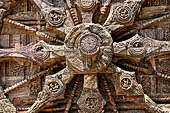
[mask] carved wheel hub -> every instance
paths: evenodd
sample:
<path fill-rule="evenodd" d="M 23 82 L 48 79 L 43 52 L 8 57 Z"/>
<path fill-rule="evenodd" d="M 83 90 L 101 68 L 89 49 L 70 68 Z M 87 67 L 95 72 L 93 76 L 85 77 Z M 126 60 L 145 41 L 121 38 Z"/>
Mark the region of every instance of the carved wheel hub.
<path fill-rule="evenodd" d="M 33 81 L 38 80 L 36 84 L 42 86 L 38 82 L 43 82 L 44 86 L 42 90 L 38 95 L 37 100 L 26 113 L 37 113 L 43 108 L 47 109 L 48 112 L 55 110 L 61 110 L 67 113 L 72 109 L 72 104 L 76 102 L 79 107 L 73 109 L 79 109 L 79 113 L 98 113 L 111 112 L 118 113 L 118 111 L 114 99 L 116 96 L 116 102 L 120 101 L 118 106 L 121 111 L 125 111 L 124 107 L 126 107 L 123 102 L 129 103 L 129 98 L 139 96 L 141 100 L 134 101 L 136 103 L 141 102 L 141 106 L 148 107 L 143 105 L 144 101 L 141 97 L 144 94 L 145 102 L 148 106 L 149 111 L 160 112 L 164 111 L 145 95 L 141 85 L 137 83 L 135 72 L 128 72 L 135 70 L 139 76 L 141 72 L 149 75 L 154 72 L 158 75 L 169 79 L 168 75 L 160 73 L 157 70 L 155 58 L 159 60 L 160 65 L 163 67 L 167 64 L 163 58 L 158 59 L 157 55 L 157 47 L 161 47 L 160 51 L 167 48 L 160 46 L 162 42 L 154 41 L 150 39 L 145 39 L 141 37 L 135 36 L 136 40 L 132 41 L 133 37 L 127 40 L 133 33 L 152 25 L 157 22 L 170 17 L 170 14 L 151 21 L 149 20 L 141 26 L 139 26 L 142 18 L 139 16 L 138 21 L 134 25 L 135 17 L 141 8 L 142 4 L 145 0 L 127 0 L 124 2 L 114 4 L 112 0 L 58 0 L 53 4 L 49 3 L 48 0 L 40 0 L 36 4 L 41 9 L 41 13 L 47 23 L 41 22 L 42 18 L 38 14 L 35 18 L 41 21 L 36 24 L 37 28 L 32 27 L 32 22 L 28 24 L 23 22 L 18 22 L 18 19 L 22 18 L 30 20 L 26 14 L 34 16 L 35 12 L 31 13 L 20 12 L 9 16 L 5 14 L 5 19 L 3 16 L 5 10 L 0 2 L 1 9 L 0 9 L 2 21 L 6 24 L 11 24 L 33 33 L 40 38 L 50 42 L 52 44 L 48 44 L 43 41 L 41 41 L 33 46 L 29 45 L 25 47 L 17 48 L 16 50 L 10 49 L 6 51 L 0 50 L 2 57 L 13 57 L 19 64 L 26 65 L 31 65 L 31 72 L 34 64 L 38 63 L 37 67 L 38 71 L 32 73 L 22 81 L 8 88 L 4 91 L 6 94 L 31 83 L 30 92 L 34 90 Z M 0 87 L 0 113 L 2 109 L 15 113 L 16 110 L 11 108 L 16 107 L 8 105 L 11 104 L 4 99 L 6 98 Z M 113 40 L 111 35 L 107 29 L 114 35 L 114 39 L 116 42 L 114 44 L 114 53 L 113 50 Z M 25 63 L 25 58 L 31 59 L 31 62 Z M 131 108 L 129 112 L 137 112 L 136 109 Z M 41 80 L 44 75 L 49 75 L 45 77 L 45 82 L 41 81 Z M 139 112 L 144 112 L 145 109 L 139 107 Z M 44 106 L 45 104 L 49 104 L 49 102 L 52 102 L 52 106 Z M 151 51 L 154 55 L 149 58 L 148 57 Z M 56 109 L 51 109 L 53 106 L 60 107 Z M 170 70 L 160 68 L 164 72 Z M 66 104 L 65 106 L 58 106 L 58 104 Z M 17 104 L 18 98 L 13 102 Z M 169 48 L 169 41 L 166 46 Z M 122 70 L 126 68 L 126 66 L 128 71 Z M 21 57 L 21 61 L 17 59 Z M 66 60 L 66 68 L 65 65 L 65 58 Z M 41 71 L 40 74 L 36 72 Z M 47 74 L 56 73 L 52 75 Z M 54 73 L 59 70 L 60 72 Z M 101 23 L 99 24 L 93 24 L 95 23 Z M 50 26 L 54 26 L 51 29 Z M 62 39 L 65 39 L 64 43 Z M 55 41 L 57 45 L 54 45 Z M 84 78 L 82 80 L 82 74 Z M 66 97 L 68 99 L 66 103 Z M 23 61 L 24 63 L 19 63 Z"/>
<path fill-rule="evenodd" d="M 84 55 L 93 55 L 97 53 L 98 53 L 100 45 L 101 45 L 101 40 L 99 36 L 93 33 L 89 34 L 84 34 L 81 38 L 80 36 L 79 48 Z"/>
<path fill-rule="evenodd" d="M 106 29 L 105 29 L 101 26 L 97 24 L 82 24 L 73 28 L 73 30 L 66 36 L 65 45 L 65 52 L 68 65 L 74 70 L 85 73 L 92 72 L 98 72 L 102 70 L 108 66 L 108 64 L 110 64 L 113 54 L 113 49 L 112 45 L 113 41 L 111 36 Z"/>

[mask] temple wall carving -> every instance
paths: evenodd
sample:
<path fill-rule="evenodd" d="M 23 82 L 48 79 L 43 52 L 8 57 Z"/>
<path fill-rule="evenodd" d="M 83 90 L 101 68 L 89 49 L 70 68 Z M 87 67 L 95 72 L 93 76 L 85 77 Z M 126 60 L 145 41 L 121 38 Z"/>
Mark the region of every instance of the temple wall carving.
<path fill-rule="evenodd" d="M 166 113 L 170 113 L 170 61 L 169 57 L 170 45 L 170 0 L 0 0 L 0 113 L 78 113 Z"/>

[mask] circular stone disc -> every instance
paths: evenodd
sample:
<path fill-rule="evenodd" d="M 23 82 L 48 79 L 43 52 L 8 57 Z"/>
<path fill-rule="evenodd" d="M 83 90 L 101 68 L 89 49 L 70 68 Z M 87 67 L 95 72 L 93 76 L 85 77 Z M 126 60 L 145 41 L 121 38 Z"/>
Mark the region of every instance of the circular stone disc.
<path fill-rule="evenodd" d="M 90 34 L 86 34 L 81 37 L 80 38 L 79 47 L 82 53 L 86 54 L 87 55 L 91 55 L 96 54 L 99 50 L 101 40 L 99 36 L 93 33 L 88 33 Z"/>
<path fill-rule="evenodd" d="M 46 19 L 48 23 L 52 26 L 59 27 L 64 24 L 65 19 L 64 14 L 64 13 L 57 8 L 52 9 L 48 14 L 47 13 Z"/>
<path fill-rule="evenodd" d="M 71 32 L 67 34 L 65 41 L 65 54 L 67 61 L 68 66 L 74 70 L 83 73 L 93 72 L 97 72 L 101 71 L 107 67 L 110 63 L 112 59 L 113 53 L 113 41 L 111 36 L 106 29 L 101 26 L 102 25 L 94 24 L 81 24 L 79 25 L 74 27 Z"/>

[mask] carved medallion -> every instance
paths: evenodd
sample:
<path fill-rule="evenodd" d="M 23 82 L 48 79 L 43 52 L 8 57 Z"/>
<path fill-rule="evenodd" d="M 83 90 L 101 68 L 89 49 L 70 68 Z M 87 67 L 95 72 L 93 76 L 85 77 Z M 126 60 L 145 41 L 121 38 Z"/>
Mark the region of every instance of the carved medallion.
<path fill-rule="evenodd" d="M 79 47 L 81 51 L 82 52 L 87 55 L 91 55 L 96 54 L 99 50 L 100 44 L 101 46 L 101 41 L 100 37 L 96 35 L 93 33 L 89 34 L 86 34 L 81 37 L 80 38 Z"/>
<path fill-rule="evenodd" d="M 79 99 L 77 103 L 79 106 L 81 110 L 81 112 L 86 113 L 100 113 L 102 111 L 103 107 L 106 103 L 106 102 L 102 97 L 98 90 L 96 89 L 84 89 L 82 93 L 80 98 Z"/>
<path fill-rule="evenodd" d="M 56 98 L 63 98 L 64 96 L 65 86 L 62 81 L 57 78 L 59 77 L 49 76 L 45 78 L 47 79 L 46 80 L 45 84 L 48 90 L 49 90 L 50 96 L 52 96 Z"/>
<path fill-rule="evenodd" d="M 67 61 L 70 66 L 71 67 L 75 70 L 80 71 L 85 73 L 88 72 L 100 71 L 106 67 L 111 61 L 113 55 L 113 51 L 112 42 L 113 44 L 112 38 L 108 32 L 102 26 L 95 24 L 83 24 L 76 26 L 66 37 L 65 43 L 66 55 Z"/>
<path fill-rule="evenodd" d="M 55 9 L 50 10 L 46 16 L 46 19 L 48 23 L 52 26 L 59 27 L 64 24 L 65 20 L 64 12 L 57 8 L 53 8 Z"/>
<path fill-rule="evenodd" d="M 128 53 L 133 56 L 137 57 L 138 56 L 144 56 L 147 52 L 147 51 L 144 45 L 142 40 L 136 40 L 132 41 L 129 45 L 130 47 L 128 49 Z"/>
<path fill-rule="evenodd" d="M 48 51 L 49 49 L 44 43 L 40 42 L 38 44 L 33 47 L 33 54 L 34 58 L 38 59 L 39 60 L 44 60 L 48 59 L 50 54 L 49 53 Z"/>
<path fill-rule="evenodd" d="M 133 82 L 132 77 L 129 75 L 122 75 L 120 78 L 120 84 L 121 88 L 125 90 L 129 90 L 132 86 Z"/>
<path fill-rule="evenodd" d="M 92 10 L 95 6 L 97 2 L 95 1 L 97 0 L 79 0 L 79 4 L 81 9 L 85 11 L 87 11 Z"/>
<path fill-rule="evenodd" d="M 127 5 L 122 5 L 118 6 L 115 10 L 116 20 L 119 22 L 125 24 L 123 23 L 127 23 L 131 21 L 133 16 L 132 14 L 133 14 L 131 7 L 130 7 Z"/>
<path fill-rule="evenodd" d="M 59 83 L 55 81 L 54 81 L 52 82 L 51 82 L 48 84 L 50 92 L 58 92 L 60 89 L 61 88 Z"/>

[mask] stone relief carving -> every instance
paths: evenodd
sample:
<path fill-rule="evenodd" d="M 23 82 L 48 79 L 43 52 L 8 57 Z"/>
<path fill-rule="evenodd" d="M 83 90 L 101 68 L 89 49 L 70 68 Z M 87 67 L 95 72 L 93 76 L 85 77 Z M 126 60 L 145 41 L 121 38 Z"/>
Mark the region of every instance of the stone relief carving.
<path fill-rule="evenodd" d="M 125 41 L 123 41 L 119 43 L 113 43 L 114 47 L 115 53 L 126 54 L 131 56 L 140 58 L 140 59 L 150 55 L 150 53 L 154 53 L 155 51 L 155 53 L 159 51 L 161 52 L 162 51 L 169 51 L 169 42 L 165 42 L 154 40 L 148 37 L 141 36 L 138 34 L 135 35 L 135 36 L 130 39 L 129 39 Z"/>
<path fill-rule="evenodd" d="M 85 75 L 84 78 L 84 86 L 81 96 L 77 102 L 77 103 L 79 106 L 81 110 L 80 112 L 85 113 L 94 112 L 99 113 L 97 112 L 102 112 L 102 108 L 103 108 L 106 102 L 102 97 L 97 88 L 98 88 L 97 77 L 96 75 Z"/>
<path fill-rule="evenodd" d="M 52 4 L 47 1 L 42 1 L 41 6 L 42 9 L 41 10 L 42 15 L 44 16 L 48 24 L 55 27 L 59 27 L 63 25 L 65 21 L 65 9 L 63 8 L 56 8 L 52 5 L 54 4 Z"/>
<path fill-rule="evenodd" d="M 123 27 L 127 25 L 133 25 L 135 20 L 135 15 L 139 12 L 144 1 L 142 0 L 127 0 L 121 3 L 113 4 L 113 1 L 109 0 L 108 1 L 104 0 L 101 1 L 97 0 L 65 0 L 68 9 L 64 9 L 57 7 L 45 0 L 40 2 L 41 13 L 45 17 L 45 21 L 51 26 L 58 28 L 62 26 L 65 22 L 65 14 L 69 13 L 74 24 L 71 30 L 67 33 L 60 31 L 65 35 L 64 40 L 56 40 L 43 32 L 38 31 L 34 28 L 21 24 L 8 18 L 4 18 L 4 22 L 23 28 L 26 30 L 31 31 L 41 37 L 42 36 L 56 42 L 56 45 L 51 43 L 47 43 L 44 41 L 39 41 L 38 43 L 15 49 L 0 49 L 0 59 L 6 58 L 11 59 L 15 58 L 15 60 L 22 62 L 33 62 L 40 66 L 52 66 L 59 62 L 61 66 L 63 61 L 65 60 L 64 69 L 54 74 L 45 76 L 45 83 L 41 92 L 40 91 L 34 104 L 27 111 L 27 113 L 36 113 L 41 111 L 45 105 L 52 101 L 56 101 L 61 99 L 65 99 L 65 93 L 69 84 L 73 81 L 75 76 L 77 77 L 84 76 L 83 80 L 75 82 L 71 96 L 65 109 L 65 113 L 69 112 L 78 83 L 83 81 L 82 91 L 74 102 L 78 105 L 79 112 L 84 113 L 89 113 L 93 112 L 98 113 L 104 112 L 104 106 L 109 102 L 112 106 L 112 112 L 118 113 L 119 110 L 116 103 L 116 96 L 138 97 L 137 96 L 143 97 L 141 102 L 153 113 L 170 113 L 169 109 L 164 106 L 160 106 L 154 102 L 151 98 L 147 96 L 143 90 L 142 85 L 138 83 L 136 77 L 139 72 L 146 74 L 154 74 L 167 80 L 169 80 L 169 75 L 159 72 L 159 69 L 156 63 L 157 59 L 160 63 L 164 56 L 169 55 L 169 41 L 165 42 L 156 40 L 136 34 L 136 35 L 124 41 L 114 42 L 113 33 L 117 29 L 116 25 Z M 94 14 L 98 7 L 100 10 L 99 22 L 93 23 Z M 155 22 L 169 17 L 170 15 L 165 15 L 141 26 L 141 28 Z M 41 75 L 36 75 L 17 84 L 19 86 Z M 105 98 L 100 88 L 102 84 L 109 99 Z M 108 16 L 105 20 L 102 18 L 107 15 L 105 13 L 110 9 Z M 8 92 L 16 87 L 5 90 L 5 92 Z M 99 83 L 100 77 L 103 81 L 103 83 Z M 109 26 L 115 29 L 108 29 Z M 105 24 L 101 24 L 103 20 Z M 101 78 L 99 74 L 103 74 Z M 113 91 L 114 87 L 116 91 Z M 0 107 L 1 110 L 4 107 Z"/>
<path fill-rule="evenodd" d="M 102 26 L 93 24 L 82 24 L 82 25 L 75 27 L 71 33 L 66 36 L 65 44 L 67 63 L 69 64 L 78 71 L 85 72 L 100 71 L 105 67 L 111 62 L 113 49 L 112 48 L 112 40 L 110 35 Z M 90 30 L 85 30 L 88 29 Z M 93 58 L 95 57 L 96 59 Z"/>
<path fill-rule="evenodd" d="M 163 107 L 164 106 L 157 105 L 155 102 L 151 100 L 151 98 L 146 95 L 144 95 L 145 101 L 145 102 L 149 107 L 149 108 L 153 110 L 154 113 L 169 113 L 169 110 L 168 109 Z"/>
<path fill-rule="evenodd" d="M 118 67 L 114 67 L 116 68 L 115 74 L 117 74 L 113 76 L 115 76 L 115 80 L 120 82 L 117 82 L 117 84 L 115 84 L 115 87 L 118 89 L 115 89 L 118 96 L 119 95 L 126 95 L 131 96 L 129 95 L 133 96 L 138 95 L 143 95 L 144 93 L 143 89 L 140 83 L 139 85 L 138 82 L 137 83 L 135 72 L 130 72 L 123 70 Z"/>
<path fill-rule="evenodd" d="M 112 25 L 120 24 L 124 25 L 125 24 L 129 24 L 133 23 L 136 13 L 138 12 L 141 6 L 142 2 L 141 0 L 127 0 L 122 3 L 113 4 L 111 8 L 111 11 L 104 25 L 109 26 L 107 25 L 114 24 Z"/>
<path fill-rule="evenodd" d="M 3 57 L 15 57 L 23 59 L 29 59 L 33 61 L 34 62 L 36 62 L 41 65 L 41 64 L 45 63 L 48 64 L 48 60 L 51 59 L 56 58 L 56 56 L 61 57 L 63 57 L 64 53 L 63 54 L 64 47 L 62 46 L 57 47 L 52 45 L 50 45 L 43 41 L 38 42 L 37 44 L 25 46 L 17 49 L 1 49 L 0 52 L 1 50 L 0 56 Z M 63 50 L 61 49 L 62 47 L 63 49 Z"/>
<path fill-rule="evenodd" d="M 57 73 L 53 75 L 50 75 L 46 77 L 45 84 L 43 90 L 39 93 L 36 101 L 35 102 L 27 112 L 27 113 L 38 112 L 43 105 L 52 100 L 60 99 L 64 98 L 64 94 L 66 86 L 66 84 L 68 84 L 74 76 L 71 71 L 67 68 L 64 69 Z"/>
<path fill-rule="evenodd" d="M 98 2 L 98 0 L 77 0 L 77 4 L 79 8 L 80 6 L 81 10 L 86 11 L 90 11 L 91 10 L 95 7 Z"/>
<path fill-rule="evenodd" d="M 11 101 L 10 103 L 9 98 L 8 100 L 4 94 L 2 87 L 0 87 L 0 112 L 5 113 L 16 113 L 16 109 L 13 105 L 12 103 L 11 105 Z"/>

